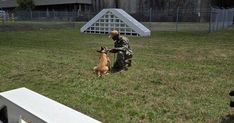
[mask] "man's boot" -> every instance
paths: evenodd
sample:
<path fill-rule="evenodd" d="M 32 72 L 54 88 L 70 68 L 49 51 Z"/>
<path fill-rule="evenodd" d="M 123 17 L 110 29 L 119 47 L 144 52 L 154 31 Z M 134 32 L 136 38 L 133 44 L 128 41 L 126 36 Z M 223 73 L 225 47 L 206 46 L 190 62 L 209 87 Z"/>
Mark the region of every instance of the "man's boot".
<path fill-rule="evenodd" d="M 231 100 L 230 103 L 230 107 L 234 107 L 234 100 Z"/>
<path fill-rule="evenodd" d="M 111 71 L 112 73 L 119 72 L 124 69 L 124 64 L 123 60 L 117 60 L 114 64 L 112 68 L 111 67 Z"/>
<path fill-rule="evenodd" d="M 133 65 L 131 64 L 132 60 L 130 59 L 126 60 L 125 63 L 129 66 L 127 67 L 131 67 Z"/>
<path fill-rule="evenodd" d="M 233 98 L 230 102 L 230 107 L 234 107 L 234 100 Z M 234 96 L 234 90 L 230 91 L 229 95 L 232 96 Z"/>
<path fill-rule="evenodd" d="M 234 96 L 234 90 L 230 91 L 229 95 L 232 96 Z"/>

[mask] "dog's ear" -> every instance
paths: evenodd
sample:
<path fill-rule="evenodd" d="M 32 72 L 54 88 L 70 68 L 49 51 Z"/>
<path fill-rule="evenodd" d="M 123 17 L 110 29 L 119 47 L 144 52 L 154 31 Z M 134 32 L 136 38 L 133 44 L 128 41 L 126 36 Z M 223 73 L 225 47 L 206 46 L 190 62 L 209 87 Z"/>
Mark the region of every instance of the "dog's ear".
<path fill-rule="evenodd" d="M 103 47 L 102 45 L 100 50 L 95 50 L 100 53 L 101 53 L 103 49 Z"/>
<path fill-rule="evenodd" d="M 106 48 L 102 46 L 101 45 L 101 50 L 104 50 Z"/>

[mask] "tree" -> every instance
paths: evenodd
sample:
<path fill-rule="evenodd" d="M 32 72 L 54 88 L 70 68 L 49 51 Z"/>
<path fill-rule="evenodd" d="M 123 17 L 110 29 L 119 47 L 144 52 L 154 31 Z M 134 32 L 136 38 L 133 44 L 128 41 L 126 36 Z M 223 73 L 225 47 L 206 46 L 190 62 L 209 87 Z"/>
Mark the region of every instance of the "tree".
<path fill-rule="evenodd" d="M 24 10 L 32 10 L 35 6 L 33 0 L 17 0 L 18 8 Z"/>
<path fill-rule="evenodd" d="M 115 0 L 115 7 L 118 8 L 119 8 L 119 0 Z"/>
<path fill-rule="evenodd" d="M 176 0 L 175 7 L 176 5 L 176 9 L 178 7 L 182 7 L 187 6 L 185 5 L 189 3 L 190 2 L 194 2 L 190 0 Z"/>
<path fill-rule="evenodd" d="M 146 2 L 148 3 L 150 8 L 155 9 L 157 9 L 162 10 L 166 8 L 166 6 L 169 2 L 169 0 L 150 0 Z"/>

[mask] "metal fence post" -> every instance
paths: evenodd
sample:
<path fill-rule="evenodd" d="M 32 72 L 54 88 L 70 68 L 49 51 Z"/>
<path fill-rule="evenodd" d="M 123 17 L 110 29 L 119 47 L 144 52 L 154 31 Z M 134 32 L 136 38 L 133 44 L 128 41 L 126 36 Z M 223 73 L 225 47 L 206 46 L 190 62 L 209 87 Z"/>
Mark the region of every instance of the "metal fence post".
<path fill-rule="evenodd" d="M 178 26 L 179 14 L 179 8 L 178 6 L 177 11 L 176 24 L 176 32 L 178 32 Z"/>
<path fill-rule="evenodd" d="M 55 21 L 55 12 L 53 8 L 53 17 Z"/>
<path fill-rule="evenodd" d="M 212 17 L 213 19 L 212 13 L 212 11 L 213 13 L 212 8 L 210 8 L 210 15 L 209 28 L 209 32 L 213 32 L 212 27 Z"/>
<path fill-rule="evenodd" d="M 30 8 L 30 18 L 32 22 L 32 10 Z"/>
<path fill-rule="evenodd" d="M 221 17 L 220 12 L 222 10 L 219 9 L 215 9 L 215 23 L 216 27 L 215 25 L 215 31 L 218 31 L 220 29 L 220 25 L 219 27 L 220 23 L 219 25 L 220 21 L 220 15 Z"/>
<path fill-rule="evenodd" d="M 152 8 L 150 8 L 149 15 L 150 26 L 150 30 L 152 30 L 151 26 L 153 25 L 151 25 L 152 19 Z"/>
<path fill-rule="evenodd" d="M 226 10 L 227 9 L 222 9 L 223 18 L 222 22 L 223 20 L 222 29 L 223 31 L 225 28 L 225 20 L 226 14 L 225 16 Z"/>
<path fill-rule="evenodd" d="M 231 23 L 230 21 L 231 25 L 233 25 L 234 13 L 234 8 L 232 8 L 231 11 L 232 14 L 231 19 Z"/>

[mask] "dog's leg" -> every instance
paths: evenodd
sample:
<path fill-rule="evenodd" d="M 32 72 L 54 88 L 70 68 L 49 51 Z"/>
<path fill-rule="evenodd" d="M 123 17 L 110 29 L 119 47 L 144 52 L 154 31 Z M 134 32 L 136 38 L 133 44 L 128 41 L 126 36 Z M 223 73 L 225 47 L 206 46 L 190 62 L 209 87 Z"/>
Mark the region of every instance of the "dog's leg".
<path fill-rule="evenodd" d="M 97 67 L 96 65 L 93 69 L 93 72 L 96 72 Z"/>
<path fill-rule="evenodd" d="M 104 73 L 103 71 L 104 75 L 108 75 L 109 74 L 108 71 L 109 69 L 107 65 L 104 69 Z"/>
<path fill-rule="evenodd" d="M 100 77 L 101 77 L 101 72 L 99 71 L 97 71 L 97 76 Z"/>

